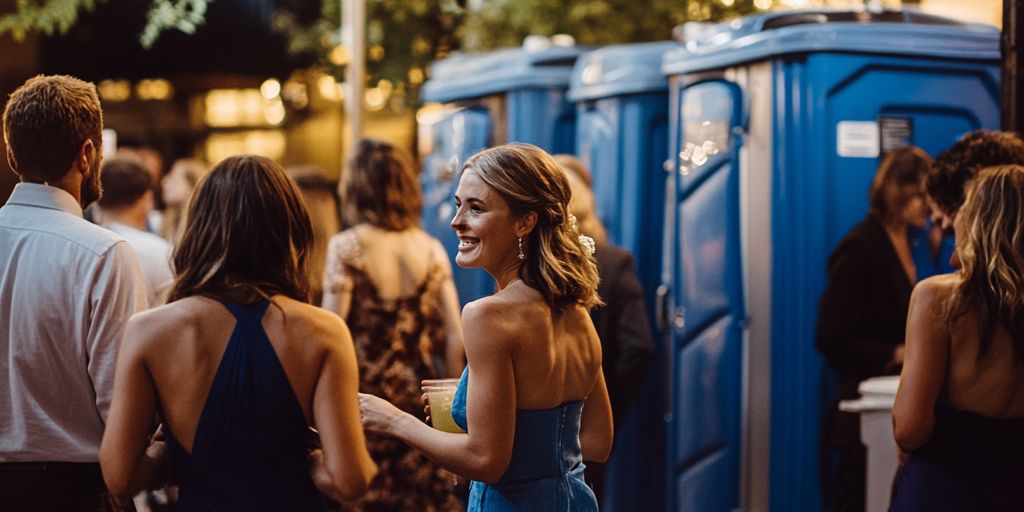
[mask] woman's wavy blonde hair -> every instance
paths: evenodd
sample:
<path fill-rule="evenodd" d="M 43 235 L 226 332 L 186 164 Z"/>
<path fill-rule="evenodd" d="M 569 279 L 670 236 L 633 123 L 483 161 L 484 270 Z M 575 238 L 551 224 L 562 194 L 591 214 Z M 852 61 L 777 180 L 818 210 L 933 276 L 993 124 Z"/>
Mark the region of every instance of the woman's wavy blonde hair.
<path fill-rule="evenodd" d="M 979 313 L 980 358 L 990 347 L 997 326 L 1002 325 L 1010 332 L 1016 358 L 1024 363 L 1024 165 L 1005 165 L 984 169 L 968 185 L 965 201 L 955 221 L 963 228 L 958 230 L 957 250 L 961 265 L 961 281 L 951 297 L 951 321 L 972 310 Z"/>
<path fill-rule="evenodd" d="M 463 171 L 473 170 L 488 185 L 496 190 L 508 204 L 513 215 L 521 216 L 534 211 L 537 216 L 536 225 L 523 241 L 524 260 L 519 270 L 519 277 L 528 285 L 541 292 L 556 311 L 561 311 L 577 304 L 589 308 L 602 304 L 596 292 L 599 279 L 595 259 L 579 240 L 580 233 L 571 218 L 568 207 L 571 197 L 570 187 L 562 170 L 549 154 L 537 147 L 529 144 L 513 143 L 484 150 L 471 157 L 464 166 Z"/>

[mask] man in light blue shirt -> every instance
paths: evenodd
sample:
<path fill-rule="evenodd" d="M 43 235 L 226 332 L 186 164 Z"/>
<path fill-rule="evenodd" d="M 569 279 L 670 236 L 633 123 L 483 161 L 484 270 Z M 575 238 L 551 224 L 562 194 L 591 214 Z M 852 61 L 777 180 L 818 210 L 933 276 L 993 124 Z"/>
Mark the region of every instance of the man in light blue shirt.
<path fill-rule="evenodd" d="M 101 196 L 100 174 L 102 114 L 94 85 L 67 76 L 40 76 L 30 79 L 11 95 L 3 114 L 3 130 L 9 164 L 21 180 L 0 212 L 0 493 L 3 510 L 106 510 L 109 505 L 98 465 L 98 451 L 111 398 L 116 357 L 128 316 L 147 307 L 146 285 L 137 256 L 122 237 L 82 219 L 82 208 Z"/>

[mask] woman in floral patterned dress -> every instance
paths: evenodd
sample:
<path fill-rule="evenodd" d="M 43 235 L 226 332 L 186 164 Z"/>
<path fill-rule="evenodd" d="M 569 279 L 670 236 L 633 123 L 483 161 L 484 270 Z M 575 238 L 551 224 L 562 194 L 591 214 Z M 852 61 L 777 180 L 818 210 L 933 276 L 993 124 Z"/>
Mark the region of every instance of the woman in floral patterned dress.
<path fill-rule="evenodd" d="M 464 362 L 458 302 L 447 255 L 441 244 L 418 226 L 422 202 L 418 183 L 407 157 L 385 141 L 362 140 L 343 174 L 340 186 L 345 224 L 351 227 L 331 238 L 325 267 L 323 307 L 339 314 L 347 323 L 355 343 L 361 378 L 360 391 L 384 397 L 410 414 L 422 415 L 420 380 L 460 375 Z M 416 510 L 426 512 L 462 509 L 452 490 L 455 478 L 397 439 L 367 434 L 367 443 L 380 471 L 361 500 L 345 507 L 366 511 Z"/>

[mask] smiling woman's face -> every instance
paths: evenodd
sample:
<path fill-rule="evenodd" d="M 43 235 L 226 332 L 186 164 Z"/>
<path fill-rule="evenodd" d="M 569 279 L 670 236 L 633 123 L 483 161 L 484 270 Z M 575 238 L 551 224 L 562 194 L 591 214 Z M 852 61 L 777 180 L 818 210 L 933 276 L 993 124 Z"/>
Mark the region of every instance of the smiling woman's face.
<path fill-rule="evenodd" d="M 485 183 L 474 170 L 470 169 L 462 174 L 455 198 L 457 210 L 451 224 L 460 240 L 456 262 L 459 266 L 469 268 L 482 268 L 496 276 L 500 271 L 516 264 L 518 259 L 518 242 L 515 233 L 514 217 L 508 204 L 495 189 Z"/>

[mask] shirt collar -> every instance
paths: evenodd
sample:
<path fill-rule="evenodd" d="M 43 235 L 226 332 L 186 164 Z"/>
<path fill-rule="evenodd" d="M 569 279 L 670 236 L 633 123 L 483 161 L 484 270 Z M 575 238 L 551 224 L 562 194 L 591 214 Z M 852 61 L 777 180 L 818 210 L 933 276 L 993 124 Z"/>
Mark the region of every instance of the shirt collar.
<path fill-rule="evenodd" d="M 21 182 L 16 185 L 6 204 L 11 205 L 18 205 L 51 209 L 65 212 L 83 218 L 83 211 L 81 207 L 71 194 L 62 189 L 42 184 Z"/>

